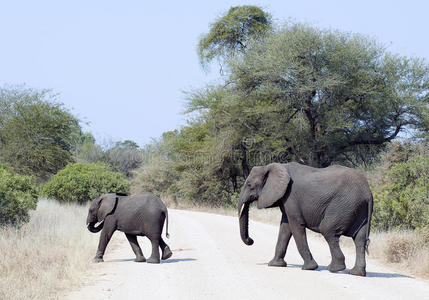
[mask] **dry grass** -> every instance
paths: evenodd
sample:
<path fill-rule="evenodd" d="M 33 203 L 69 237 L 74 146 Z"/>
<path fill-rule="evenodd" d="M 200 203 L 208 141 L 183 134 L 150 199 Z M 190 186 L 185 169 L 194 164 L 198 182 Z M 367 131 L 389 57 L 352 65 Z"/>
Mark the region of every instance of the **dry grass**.
<path fill-rule="evenodd" d="M 83 280 L 83 276 L 88 267 L 96 249 L 98 236 L 88 232 L 85 226 L 85 220 L 87 213 L 87 207 L 76 205 L 66 205 L 47 200 L 41 200 L 38 204 L 37 210 L 32 213 L 30 222 L 18 230 L 10 228 L 0 228 L 0 299 L 57 299 L 60 293 L 80 284 Z"/>
<path fill-rule="evenodd" d="M 370 257 L 379 260 L 388 265 L 396 269 L 407 272 L 409 274 L 425 278 L 429 278 L 429 229 L 419 231 L 395 231 L 376 233 L 371 234 Z"/>

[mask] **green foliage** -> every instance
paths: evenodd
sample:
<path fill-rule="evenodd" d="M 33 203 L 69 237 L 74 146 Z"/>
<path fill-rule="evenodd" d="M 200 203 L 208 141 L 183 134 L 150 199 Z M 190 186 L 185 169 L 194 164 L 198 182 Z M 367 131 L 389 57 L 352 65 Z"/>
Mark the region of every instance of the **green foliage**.
<path fill-rule="evenodd" d="M 112 167 L 113 171 L 119 172 L 123 174 L 128 178 L 132 177 L 133 171 L 141 165 L 142 161 L 142 154 L 136 142 L 128 140 L 121 142 L 117 142 L 114 147 L 104 152 L 104 162 Z"/>
<path fill-rule="evenodd" d="M 110 148 L 104 149 L 99 145 L 95 143 L 95 140 L 91 140 L 79 146 L 74 152 L 74 157 L 77 162 L 88 163 L 103 163 L 109 165 L 116 172 L 120 172 L 128 178 L 133 177 L 133 171 L 141 165 L 142 161 L 142 153 L 137 143 L 130 140 L 121 141 L 117 142 L 112 146 Z"/>
<path fill-rule="evenodd" d="M 429 88 L 429 67 L 423 60 L 396 56 L 389 53 L 375 41 L 369 38 L 359 35 L 327 30 L 321 30 L 305 25 L 294 24 L 287 25 L 265 39 L 263 43 L 257 43 L 241 57 L 232 62 L 230 80 L 233 84 L 229 92 L 232 106 L 242 107 L 245 111 L 237 109 L 240 113 L 231 120 L 238 127 L 244 120 L 249 136 L 268 136 L 277 135 L 276 140 L 283 140 L 283 146 L 294 160 L 301 160 L 310 165 L 321 167 L 327 166 L 336 161 L 347 161 L 356 162 L 358 158 L 369 160 L 400 132 L 406 128 L 412 128 L 419 132 L 428 130 L 422 117 L 428 114 Z"/>
<path fill-rule="evenodd" d="M 385 230 L 396 228 L 403 229 L 413 229 L 422 228 L 429 225 L 429 155 L 414 155 L 402 162 L 395 163 L 385 172 L 386 182 L 373 188 L 374 202 L 374 219 L 373 226 Z"/>
<path fill-rule="evenodd" d="M 208 33 L 201 38 L 198 45 L 198 52 L 202 64 L 208 63 L 216 57 L 220 58 L 224 58 L 232 56 L 237 53 L 243 53 L 247 47 L 248 43 L 253 40 L 259 40 L 264 36 L 272 29 L 271 22 L 271 15 L 265 12 L 260 8 L 256 6 L 244 6 L 231 7 L 227 13 L 223 15 L 210 25 L 210 29 Z"/>
<path fill-rule="evenodd" d="M 81 128 L 75 128 L 74 132 L 72 134 L 72 143 L 71 148 L 72 152 L 78 152 L 80 149 L 82 147 L 89 144 L 95 144 L 95 139 L 93 135 L 91 133 L 82 131 Z"/>
<path fill-rule="evenodd" d="M 43 194 L 48 197 L 54 198 L 62 202 L 73 202 L 84 203 L 95 198 L 104 193 L 116 192 L 127 193 L 130 187 L 129 183 L 122 174 L 111 171 L 110 167 L 102 164 L 93 164 L 71 163 L 51 178 L 43 187 Z"/>
<path fill-rule="evenodd" d="M 104 162 L 105 160 L 105 155 L 103 150 L 101 146 L 92 142 L 88 142 L 79 146 L 74 152 L 74 159 L 76 162 L 83 163 L 95 163 Z"/>
<path fill-rule="evenodd" d="M 199 49 L 202 62 L 210 62 L 214 57 L 223 58 L 228 67 L 222 83 L 187 92 L 186 113 L 192 114 L 187 125 L 176 131 L 165 133 L 161 140 L 143 150 L 146 155 L 150 147 L 151 160 L 143 160 L 139 185 L 149 190 L 168 191 L 179 198 L 209 205 L 232 205 L 241 185 L 253 166 L 276 162 L 297 161 L 317 167 L 324 167 L 337 163 L 354 166 L 363 165 L 367 167 L 378 161 L 379 155 L 402 131 L 407 130 L 420 139 L 427 137 L 429 108 L 429 66 L 424 60 L 393 55 L 373 39 L 360 35 L 331 30 L 322 30 L 311 26 L 291 23 L 276 27 L 271 27 L 271 17 L 260 9 L 252 10 L 248 7 L 238 7 L 231 10 L 212 24 L 209 33 L 200 40 Z M 418 187 L 411 188 L 400 198 L 393 186 L 386 186 L 384 190 L 377 190 L 376 223 L 385 217 L 402 221 L 408 213 L 410 205 L 409 199 L 422 197 Z M 382 167 L 387 171 L 401 159 L 408 159 L 412 155 L 405 150 L 391 157 L 391 164 Z M 245 23 L 246 16 L 259 13 L 261 23 Z M 406 210 L 399 200 L 392 200 L 391 193 L 397 193 L 400 200 L 408 202 Z M 259 24 L 261 30 L 242 30 L 250 24 Z M 395 183 L 378 180 L 383 185 Z M 421 200 L 412 204 L 420 208 Z"/>
<path fill-rule="evenodd" d="M 126 140 L 124 141 L 120 141 L 116 143 L 115 147 L 130 149 L 139 149 L 139 145 L 135 142 L 131 140 Z"/>
<path fill-rule="evenodd" d="M 56 96 L 49 91 L 37 91 L 21 88 L 10 89 L 0 89 L 0 103 L 2 107 L 0 111 L 0 160 L 7 163 L 15 169 L 18 173 L 35 176 L 40 180 L 45 180 L 62 168 L 72 160 L 71 152 L 80 128 L 78 120 L 65 109 L 62 104 L 56 102 Z"/>
<path fill-rule="evenodd" d="M 29 220 L 29 211 L 35 209 L 37 204 L 37 191 L 34 178 L 28 176 L 20 175 L 14 172 L 13 169 L 3 164 L 0 164 L 0 225 L 12 225 L 16 226 Z"/>

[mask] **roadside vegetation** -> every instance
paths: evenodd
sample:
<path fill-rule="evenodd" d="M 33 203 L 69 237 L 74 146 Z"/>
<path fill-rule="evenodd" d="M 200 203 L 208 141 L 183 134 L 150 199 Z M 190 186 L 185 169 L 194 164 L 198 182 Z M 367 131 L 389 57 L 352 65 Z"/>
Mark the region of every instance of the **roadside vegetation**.
<path fill-rule="evenodd" d="M 52 176 L 50 180 L 43 185 L 42 194 L 49 198 L 55 199 L 61 202 L 76 202 L 80 204 L 86 204 L 88 201 L 106 193 L 115 192 L 127 193 L 129 189 L 130 184 L 121 173 L 113 172 L 109 166 L 102 164 L 90 164 L 74 163 L 66 166 L 63 170 L 59 171 L 56 175 Z"/>
<path fill-rule="evenodd" d="M 428 227 L 420 230 L 397 230 L 373 232 L 371 235 L 370 254 L 369 258 L 374 258 L 391 267 L 400 273 L 429 279 L 429 230 Z"/>
<path fill-rule="evenodd" d="M 85 223 L 87 212 L 87 205 L 83 206 L 76 204 L 61 204 L 55 201 L 42 199 L 38 201 L 37 209 L 31 212 L 31 217 L 29 222 L 23 225 L 20 229 L 13 227 L 0 227 L 0 281 L 0 299 L 57 299 L 59 294 L 72 289 L 83 283 L 85 279 L 83 275 L 91 265 L 91 261 L 98 242 L 98 236 L 92 234 L 86 230 Z"/>
<path fill-rule="evenodd" d="M 186 92 L 187 125 L 164 133 L 156 140 L 142 147 L 130 140 L 113 142 L 108 145 L 99 145 L 92 134 L 83 130 L 80 121 L 59 100 L 58 95 L 49 90 L 35 90 L 25 86 L 6 86 L 0 89 L 0 253 L 0 269 L 5 271 L 0 274 L 0 298 L 26 299 L 51 297 L 68 286 L 80 283 L 96 244 L 96 236 L 89 234 L 84 226 L 88 201 L 102 193 L 150 191 L 164 199 L 170 207 L 206 210 L 234 215 L 241 186 L 253 166 L 271 163 L 295 161 L 317 167 L 339 164 L 359 169 L 367 175 L 375 200 L 370 250 L 371 256 L 413 274 L 429 277 L 429 65 L 423 59 L 392 54 L 376 40 L 359 34 L 319 28 L 305 24 L 289 22 L 277 24 L 269 13 L 256 6 L 240 6 L 232 8 L 213 22 L 197 44 L 201 65 L 208 72 L 215 61 L 220 65 L 219 84 L 206 86 Z M 256 220 L 277 224 L 279 220 L 271 210 L 252 214 Z M 38 200 L 40 196 L 56 200 Z"/>

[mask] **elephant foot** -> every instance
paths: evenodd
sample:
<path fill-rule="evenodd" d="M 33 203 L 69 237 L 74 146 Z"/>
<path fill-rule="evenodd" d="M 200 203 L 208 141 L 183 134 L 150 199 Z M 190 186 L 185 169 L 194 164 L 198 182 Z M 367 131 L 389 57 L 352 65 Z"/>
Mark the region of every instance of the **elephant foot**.
<path fill-rule="evenodd" d="M 142 257 L 136 257 L 135 262 L 146 262 L 146 261 L 145 257 L 141 256 Z"/>
<path fill-rule="evenodd" d="M 358 267 L 356 266 L 350 270 L 350 274 L 352 275 L 361 276 L 366 276 L 366 272 L 365 268 L 361 267 Z"/>
<path fill-rule="evenodd" d="M 94 263 L 97 263 L 104 262 L 103 258 L 101 257 L 94 257 L 93 260 Z"/>
<path fill-rule="evenodd" d="M 287 265 L 288 264 L 284 261 L 285 260 L 281 258 L 275 259 L 277 258 L 273 258 L 268 264 L 268 266 L 279 267 L 286 267 Z"/>
<path fill-rule="evenodd" d="M 169 247 L 167 246 L 166 246 L 163 251 L 162 256 L 162 260 L 165 260 L 171 257 L 172 255 L 172 253 Z"/>
<path fill-rule="evenodd" d="M 160 259 L 158 258 L 149 257 L 151 258 L 147 259 L 147 263 L 158 264 L 160 263 Z"/>
<path fill-rule="evenodd" d="M 328 266 L 328 270 L 331 272 L 338 272 L 344 270 L 346 267 L 345 263 L 333 263 L 331 262 Z"/>
<path fill-rule="evenodd" d="M 302 270 L 314 270 L 318 268 L 318 263 L 317 265 L 316 261 L 312 260 L 308 262 L 304 262 L 304 265 L 302 266 Z"/>

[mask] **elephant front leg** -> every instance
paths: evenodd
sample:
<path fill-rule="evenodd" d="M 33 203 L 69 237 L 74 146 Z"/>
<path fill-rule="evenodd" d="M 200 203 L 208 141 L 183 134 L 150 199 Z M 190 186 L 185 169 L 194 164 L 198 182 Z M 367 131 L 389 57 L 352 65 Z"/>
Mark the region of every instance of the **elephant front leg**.
<path fill-rule="evenodd" d="M 94 263 L 103 262 L 103 258 L 107 245 L 109 242 L 115 230 L 115 228 L 109 228 L 106 224 L 101 232 L 97 252 L 93 260 Z"/>
<path fill-rule="evenodd" d="M 280 225 L 277 243 L 276 246 L 274 258 L 268 263 L 268 266 L 284 267 L 288 266 L 284 259 L 290 239 L 292 235 L 292 233 L 290 229 L 288 221 L 285 215 L 282 215 L 282 219 Z"/>
<path fill-rule="evenodd" d="M 306 228 L 302 225 L 297 224 L 292 228 L 291 228 L 298 250 L 304 261 L 304 263 L 302 267 L 303 270 L 314 270 L 318 268 L 318 264 L 316 262 L 313 258 L 308 246 L 306 235 Z"/>
<path fill-rule="evenodd" d="M 139 245 L 137 239 L 137 237 L 138 236 L 125 233 L 126 236 L 132 248 L 132 249 L 136 256 L 136 262 L 145 262 L 146 260 Z"/>

